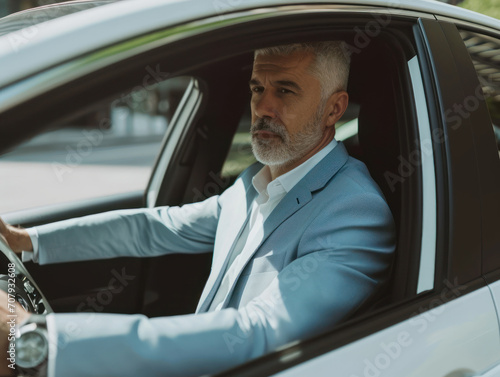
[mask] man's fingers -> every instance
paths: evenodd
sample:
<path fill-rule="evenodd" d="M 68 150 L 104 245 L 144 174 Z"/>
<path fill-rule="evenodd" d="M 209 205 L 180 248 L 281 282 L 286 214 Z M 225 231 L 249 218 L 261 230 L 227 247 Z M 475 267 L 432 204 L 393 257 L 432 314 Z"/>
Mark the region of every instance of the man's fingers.
<path fill-rule="evenodd" d="M 7 239 L 8 237 L 9 232 L 8 225 L 4 222 L 2 218 L 0 216 L 0 237 L 6 244 L 10 246 L 10 245 Z"/>
<path fill-rule="evenodd" d="M 10 246 L 9 242 L 8 242 L 7 238 L 9 231 L 6 223 L 5 223 L 1 217 L 0 218 L 0 239 L 8 245 Z"/>
<path fill-rule="evenodd" d="M 33 251 L 33 246 L 30 237 L 26 229 L 21 228 L 17 228 L 7 224 L 0 218 L 0 236 L 10 247 L 13 251 L 19 254 L 22 251 Z"/>

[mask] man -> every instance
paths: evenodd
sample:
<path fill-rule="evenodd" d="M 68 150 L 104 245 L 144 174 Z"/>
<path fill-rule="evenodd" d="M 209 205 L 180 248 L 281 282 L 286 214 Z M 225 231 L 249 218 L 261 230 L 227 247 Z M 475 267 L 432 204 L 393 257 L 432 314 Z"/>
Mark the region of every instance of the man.
<path fill-rule="evenodd" d="M 288 342 L 321 333 L 349 316 L 370 299 L 387 277 L 395 242 L 392 215 L 382 195 L 363 164 L 349 157 L 343 145 L 335 141 L 335 123 L 340 119 L 348 104 L 347 84 L 349 58 L 339 41 L 309 44 L 296 44 L 256 51 L 251 81 L 252 145 L 255 156 L 263 165 L 250 166 L 222 195 L 212 197 L 202 202 L 179 207 L 118 211 L 37 227 L 28 231 L 0 224 L 0 232 L 16 252 L 35 249 L 35 260 L 42 264 L 123 256 L 152 256 L 175 252 L 214 252 L 212 270 L 200 300 L 196 314 L 152 319 L 139 315 L 77 314 L 50 314 L 46 318 L 50 341 L 48 376 L 190 376 L 217 372 L 268 352 Z"/>

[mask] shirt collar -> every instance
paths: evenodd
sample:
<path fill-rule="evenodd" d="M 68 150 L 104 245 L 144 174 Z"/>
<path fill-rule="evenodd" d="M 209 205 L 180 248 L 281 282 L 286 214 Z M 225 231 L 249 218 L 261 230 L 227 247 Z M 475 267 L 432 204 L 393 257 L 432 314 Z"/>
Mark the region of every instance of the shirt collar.
<path fill-rule="evenodd" d="M 271 181 L 271 175 L 269 167 L 266 165 L 253 177 L 252 182 L 254 187 L 260 195 L 265 195 L 267 198 L 277 192 L 284 190 L 285 194 L 289 192 L 297 183 L 337 146 L 337 142 L 334 138 L 330 143 L 303 163 L 290 171 L 280 176 L 273 181 Z"/>

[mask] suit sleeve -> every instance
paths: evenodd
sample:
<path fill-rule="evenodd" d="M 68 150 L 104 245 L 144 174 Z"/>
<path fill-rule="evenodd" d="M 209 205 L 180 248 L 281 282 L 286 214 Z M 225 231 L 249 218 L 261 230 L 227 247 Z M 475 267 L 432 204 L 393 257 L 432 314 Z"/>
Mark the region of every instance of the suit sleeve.
<path fill-rule="evenodd" d="M 50 377 L 78 376 L 193 376 L 215 373 L 264 354 L 288 342 L 313 336 L 329 329 L 344 319 L 370 297 L 387 275 L 394 247 L 394 231 L 391 216 L 383 200 L 374 196 L 362 196 L 344 202 L 337 211 L 359 211 L 358 216 L 347 216 L 346 220 L 333 228 L 321 218 L 310 224 L 303 237 L 306 253 L 286 266 L 263 292 L 243 307 L 192 315 L 148 319 L 140 315 L 77 314 L 49 315 L 49 328 L 55 340 L 52 344 L 57 353 L 50 365 L 51 371 Z"/>
<path fill-rule="evenodd" d="M 202 202 L 185 205 L 181 207 L 162 207 L 151 209 L 121 210 L 67 220 L 37 227 L 39 239 L 39 263 L 43 264 L 112 258 L 124 256 L 141 257 L 156 256 L 171 253 L 193 253 L 208 252 L 213 250 L 214 241 L 220 209 L 217 195 Z"/>

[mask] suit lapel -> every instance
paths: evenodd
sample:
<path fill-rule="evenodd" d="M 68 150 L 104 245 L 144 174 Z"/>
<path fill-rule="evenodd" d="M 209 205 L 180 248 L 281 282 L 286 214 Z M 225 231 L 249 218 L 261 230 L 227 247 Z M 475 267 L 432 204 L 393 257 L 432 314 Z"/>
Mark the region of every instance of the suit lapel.
<path fill-rule="evenodd" d="M 249 238 L 242 252 L 229 268 L 226 274 L 229 274 L 230 288 L 223 302 L 223 307 L 226 307 L 236 285 L 236 283 L 242 271 L 260 247 L 273 232 L 280 225 L 302 207 L 311 201 L 313 192 L 323 188 L 327 183 L 347 161 L 348 155 L 343 145 L 340 141 L 339 144 L 322 160 L 289 192 L 285 196 L 269 216 L 264 223 L 264 234 L 262 238 Z"/>
<path fill-rule="evenodd" d="M 261 237 L 256 237 L 251 234 L 241 253 L 234 261 L 226 273 L 228 274 L 230 288 L 223 301 L 223 307 L 226 307 L 234 289 L 237 281 L 243 270 L 248 263 L 260 247 L 279 225 L 291 216 L 311 199 L 311 194 L 309 190 L 302 190 L 297 193 L 298 195 L 289 196 L 288 193 L 282 200 L 264 223 L 264 235 Z"/>

